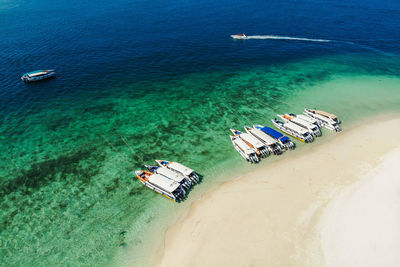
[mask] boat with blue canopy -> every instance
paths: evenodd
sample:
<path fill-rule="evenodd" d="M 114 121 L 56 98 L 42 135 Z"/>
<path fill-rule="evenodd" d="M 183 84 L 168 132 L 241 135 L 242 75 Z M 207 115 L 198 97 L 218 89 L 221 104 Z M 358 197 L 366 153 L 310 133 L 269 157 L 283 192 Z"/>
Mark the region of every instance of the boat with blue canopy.
<path fill-rule="evenodd" d="M 295 147 L 294 143 L 290 140 L 290 138 L 275 130 L 269 127 L 268 127 L 261 125 L 253 125 L 253 128 L 259 129 L 270 136 L 276 139 L 283 149 L 294 149 Z"/>

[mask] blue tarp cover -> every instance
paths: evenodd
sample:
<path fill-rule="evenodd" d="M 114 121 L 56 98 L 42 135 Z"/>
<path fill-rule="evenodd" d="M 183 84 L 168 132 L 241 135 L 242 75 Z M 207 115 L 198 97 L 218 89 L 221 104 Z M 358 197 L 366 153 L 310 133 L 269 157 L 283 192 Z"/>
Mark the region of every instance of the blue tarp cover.
<path fill-rule="evenodd" d="M 284 136 L 283 134 L 269 127 L 265 127 L 261 128 L 261 130 L 277 139 L 278 139 Z"/>
<path fill-rule="evenodd" d="M 286 136 L 283 137 L 279 140 L 283 141 L 281 142 L 290 141 L 290 138 Z"/>

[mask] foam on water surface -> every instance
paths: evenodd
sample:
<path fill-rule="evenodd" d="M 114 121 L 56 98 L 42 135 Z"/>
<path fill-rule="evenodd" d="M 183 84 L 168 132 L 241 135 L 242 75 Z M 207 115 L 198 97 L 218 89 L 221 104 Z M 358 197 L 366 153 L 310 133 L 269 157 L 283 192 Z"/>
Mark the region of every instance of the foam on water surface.
<path fill-rule="evenodd" d="M 330 42 L 333 40 L 311 38 L 299 37 L 281 36 L 277 35 L 252 35 L 247 37 L 246 39 L 252 39 L 269 40 L 291 40 L 300 41 L 319 42 Z"/>

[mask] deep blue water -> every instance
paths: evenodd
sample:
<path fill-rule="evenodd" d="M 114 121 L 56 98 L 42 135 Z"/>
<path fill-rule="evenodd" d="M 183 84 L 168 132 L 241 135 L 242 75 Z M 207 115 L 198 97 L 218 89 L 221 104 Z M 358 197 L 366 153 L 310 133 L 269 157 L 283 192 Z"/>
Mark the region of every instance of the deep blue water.
<path fill-rule="evenodd" d="M 55 68 L 59 75 L 56 81 L 46 84 L 44 97 L 61 94 L 75 94 L 80 91 L 104 89 L 137 81 L 163 79 L 183 74 L 231 68 L 235 69 L 259 64 L 265 65 L 321 55 L 365 50 L 365 46 L 388 52 L 399 52 L 400 2 L 392 0 L 352 1 L 211 1 L 129 1 L 123 0 L 111 1 L 49 1 L 45 0 L 25 1 L 7 1 L 0 10 L 0 58 L 1 66 L 1 105 L 15 105 L 21 100 L 19 95 L 29 89 L 18 78 L 25 72 L 43 68 Z M 243 32 L 249 35 L 278 35 L 325 39 L 352 42 L 356 45 L 339 42 L 324 44 L 297 41 L 292 42 L 253 40 L 249 42 L 233 42 L 228 35 Z"/>
<path fill-rule="evenodd" d="M 113 249 L 131 245 L 124 235 L 140 218 L 146 222 L 157 216 L 157 210 L 151 210 L 152 203 L 163 203 L 159 196 L 143 188 L 133 177 L 133 169 L 162 155 L 177 157 L 204 171 L 213 170 L 215 162 L 233 158 L 239 161 L 231 147 L 224 127 L 257 116 L 250 111 L 257 108 L 261 115 L 274 111 L 274 107 L 298 85 L 324 78 L 344 68 L 341 64 L 360 69 L 363 74 L 378 68 L 377 74 L 398 76 L 400 72 L 396 59 L 400 53 L 400 0 L 349 0 L 333 1 L 321 0 L 285 1 L 233 0 L 167 1 L 163 0 L 69 1 L 31 0 L 0 0 L 0 202 L 0 258 L 11 265 L 81 264 L 88 265 L 105 262 L 111 258 Z M 256 68 L 278 67 L 308 59 L 333 57 L 339 67 L 330 65 L 319 72 L 316 66 L 297 70 L 290 67 L 287 74 L 281 69 L 274 74 L 245 72 Z M 19 78 L 26 71 L 56 68 L 57 79 L 34 84 L 24 84 Z M 271 35 L 330 40 L 326 42 L 291 40 L 233 40 L 229 35 L 238 33 L 253 35 Z M 137 153 L 132 153 L 121 140 L 123 135 Z M 353 55 L 358 55 L 355 61 L 341 62 L 351 59 Z M 142 215 L 149 210 L 149 215 L 144 219 Z M 243 95 L 252 100 L 247 104 Z M 239 107 L 243 107 L 240 114 L 235 111 Z M 244 74 L 233 76 L 243 69 Z M 209 148 L 218 149 L 219 155 Z"/>

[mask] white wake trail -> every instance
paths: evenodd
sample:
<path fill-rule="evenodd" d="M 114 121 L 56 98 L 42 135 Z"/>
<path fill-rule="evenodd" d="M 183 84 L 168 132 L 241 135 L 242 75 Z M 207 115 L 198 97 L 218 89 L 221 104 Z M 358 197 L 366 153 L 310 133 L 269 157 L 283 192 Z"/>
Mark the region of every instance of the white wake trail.
<path fill-rule="evenodd" d="M 349 41 L 332 40 L 326 39 L 316 39 L 312 38 L 294 37 L 287 36 L 271 35 L 254 35 L 252 36 L 247 36 L 246 37 L 241 39 L 256 39 L 283 40 L 293 40 L 311 42 L 330 42 L 346 44 L 352 46 L 357 46 L 360 48 L 367 50 L 387 56 L 393 56 L 393 54 L 392 53 L 388 53 L 379 49 L 366 45 L 356 43 Z M 232 37 L 234 36 L 233 34 Z M 240 39 L 242 38 L 237 38 Z"/>
<path fill-rule="evenodd" d="M 302 41 L 319 42 L 330 42 L 333 40 L 321 39 L 304 38 L 298 37 L 281 36 L 271 35 L 256 35 L 252 36 L 247 36 L 246 40 L 247 39 L 266 39 L 285 40 L 295 40 Z"/>

